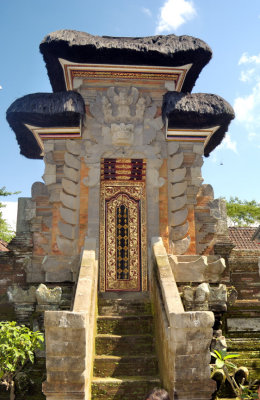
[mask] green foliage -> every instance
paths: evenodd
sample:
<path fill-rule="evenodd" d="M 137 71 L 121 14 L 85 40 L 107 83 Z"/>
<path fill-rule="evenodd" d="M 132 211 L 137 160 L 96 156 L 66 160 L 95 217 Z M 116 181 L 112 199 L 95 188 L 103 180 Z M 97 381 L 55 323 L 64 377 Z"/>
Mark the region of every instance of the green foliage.
<path fill-rule="evenodd" d="M 0 239 L 4 240 L 5 242 L 9 242 L 15 235 L 15 233 L 5 220 L 3 218 L 2 211 L 1 213 L 1 208 L 5 207 L 6 206 L 0 202 L 0 235 Z M 0 196 L 6 197 L 7 196 L 20 193 L 21 192 L 7 192 L 5 187 L 1 187 L 3 188 L 0 188 Z"/>
<path fill-rule="evenodd" d="M 214 350 L 214 352 L 211 352 L 211 355 L 216 359 L 215 364 L 216 368 L 221 369 L 225 366 L 233 368 L 237 368 L 237 366 L 231 362 L 230 363 L 230 359 L 239 357 L 239 354 L 235 353 L 227 353 L 227 351 L 225 350 L 218 350 L 220 351 Z"/>
<path fill-rule="evenodd" d="M 253 383 L 247 386 L 240 384 L 241 396 L 242 399 L 245 400 L 258 399 L 258 394 L 254 391 L 252 387 L 255 384 Z"/>
<path fill-rule="evenodd" d="M 238 367 L 230 361 L 230 359 L 237 358 L 241 355 L 234 353 L 229 353 L 225 350 L 214 350 L 211 354 L 215 359 L 215 369 L 221 369 L 224 373 L 232 388 L 236 396 L 241 400 L 249 400 L 258 398 L 258 394 L 252 389 L 254 382 L 248 384 L 250 385 L 244 385 L 244 379 L 242 384 L 238 384 L 235 379 L 233 375 L 231 375 L 228 368 L 235 369 Z"/>
<path fill-rule="evenodd" d="M 43 334 L 38 331 L 34 332 L 25 326 L 24 325 L 18 326 L 15 321 L 10 322 L 7 321 L 0 322 L 0 376 L 1 384 L 4 384 L 8 389 L 11 385 L 16 374 L 21 371 L 27 361 L 34 362 L 34 352 L 38 349 L 42 348 L 44 339 Z"/>
<path fill-rule="evenodd" d="M 249 201 L 245 200 L 243 201 L 236 197 L 230 197 L 230 200 L 226 202 L 227 211 L 227 215 L 236 226 L 247 226 L 254 223 L 260 223 L 260 203 L 258 203 L 254 200 Z"/>

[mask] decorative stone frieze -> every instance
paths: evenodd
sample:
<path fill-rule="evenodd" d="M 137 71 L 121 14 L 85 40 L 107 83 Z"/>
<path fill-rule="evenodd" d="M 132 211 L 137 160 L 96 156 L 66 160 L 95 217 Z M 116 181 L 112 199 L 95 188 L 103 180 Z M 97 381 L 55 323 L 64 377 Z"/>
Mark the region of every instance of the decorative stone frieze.
<path fill-rule="evenodd" d="M 195 221 L 197 238 L 196 245 L 197 254 L 202 254 L 212 249 L 217 239 L 216 235 L 219 230 L 219 234 L 225 234 L 226 228 L 222 215 L 223 201 L 220 199 L 214 199 L 214 194 L 211 185 L 202 185 L 198 193 L 197 198 L 197 204 L 195 207 Z"/>
<path fill-rule="evenodd" d="M 30 320 L 31 316 L 35 309 L 36 297 L 36 287 L 32 286 L 28 289 L 23 289 L 17 285 L 13 285 L 7 289 L 7 293 L 9 301 L 14 304 L 14 308 L 17 320 L 21 324 L 30 325 Z"/>
<path fill-rule="evenodd" d="M 40 284 L 35 293 L 36 295 L 37 303 L 36 310 L 38 311 L 53 310 L 57 310 L 59 307 L 61 301 L 62 291 L 61 287 L 56 287 L 52 289 L 49 289 L 46 285 L 42 284 Z"/>
<path fill-rule="evenodd" d="M 190 238 L 188 234 L 189 224 L 187 220 L 188 216 L 187 201 L 186 190 L 187 192 L 187 183 L 185 178 L 187 171 L 185 167 L 183 167 L 184 157 L 184 153 L 180 149 L 179 143 L 168 143 L 168 152 L 169 156 L 168 161 L 168 175 L 169 183 L 168 187 L 169 203 L 169 215 L 170 237 L 171 249 L 174 254 L 185 254 L 190 245 Z"/>
<path fill-rule="evenodd" d="M 215 282 L 219 282 L 221 275 L 225 268 L 225 260 L 217 256 L 181 256 L 169 255 L 169 261 L 176 280 L 176 282 Z"/>
<path fill-rule="evenodd" d="M 12 285 L 14 286 L 9 287 L 7 291 L 8 298 L 10 302 L 15 303 L 19 303 L 24 304 L 29 303 L 27 304 L 32 304 L 36 302 L 36 287 L 32 285 L 29 289 L 25 290 L 20 287 L 16 285 Z"/>
<path fill-rule="evenodd" d="M 186 286 L 183 287 L 183 300 L 184 306 L 186 311 L 197 310 L 224 311 L 226 311 L 227 307 L 227 290 L 226 285 L 220 284 L 217 286 L 213 286 L 205 282 L 200 284 L 196 287 Z"/>

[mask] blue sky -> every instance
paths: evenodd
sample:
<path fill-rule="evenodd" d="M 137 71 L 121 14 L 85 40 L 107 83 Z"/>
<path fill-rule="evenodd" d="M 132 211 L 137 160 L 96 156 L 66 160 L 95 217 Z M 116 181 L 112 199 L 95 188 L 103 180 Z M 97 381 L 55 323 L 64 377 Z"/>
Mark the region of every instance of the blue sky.
<path fill-rule="evenodd" d="M 43 161 L 29 160 L 19 154 L 19 150 L 14 134 L 9 127 L 5 118 L 6 110 L 14 100 L 26 94 L 40 92 L 50 92 L 51 88 L 43 60 L 39 50 L 39 44 L 46 34 L 59 29 L 74 29 L 97 35 L 126 36 L 143 36 L 162 34 L 190 35 L 204 40 L 213 49 L 213 58 L 201 73 L 192 92 L 214 93 L 222 96 L 235 108 L 236 120 L 232 122 L 227 136 L 223 144 L 206 159 L 203 168 L 204 183 L 212 184 L 216 197 L 224 197 L 237 196 L 243 199 L 260 201 L 259 175 L 260 129 L 260 0 L 254 0 L 127 0 L 72 0 L 0 0 L 0 6 L 0 52 L 1 56 L 0 71 L 0 132 L 1 136 L 0 159 L 1 166 L 0 187 L 6 186 L 9 191 L 21 191 L 20 197 L 30 197 L 31 185 L 43 176 Z M 18 196 L 12 196 L 5 200 L 16 201 Z"/>

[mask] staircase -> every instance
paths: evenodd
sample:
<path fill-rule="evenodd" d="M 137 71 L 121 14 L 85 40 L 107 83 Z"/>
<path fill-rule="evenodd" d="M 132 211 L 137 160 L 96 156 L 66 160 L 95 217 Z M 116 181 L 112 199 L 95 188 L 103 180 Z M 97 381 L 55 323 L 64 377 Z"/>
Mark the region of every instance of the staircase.
<path fill-rule="evenodd" d="M 96 341 L 96 353 L 94 361 L 94 367 L 92 383 L 92 399 L 100 400 L 105 399 L 121 400 L 144 399 L 145 395 L 154 387 L 160 385 L 160 381 L 158 375 L 158 370 L 157 359 L 155 354 L 153 330 L 153 319 L 151 309 L 151 304 L 147 293 L 105 293 L 99 295 L 98 304 L 97 332 Z"/>

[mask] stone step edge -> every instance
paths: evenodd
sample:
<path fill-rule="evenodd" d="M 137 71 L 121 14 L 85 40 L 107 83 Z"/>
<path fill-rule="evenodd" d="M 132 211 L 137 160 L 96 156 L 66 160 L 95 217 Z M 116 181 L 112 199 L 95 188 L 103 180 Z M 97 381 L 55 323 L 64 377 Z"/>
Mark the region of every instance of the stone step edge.
<path fill-rule="evenodd" d="M 157 376 L 132 376 L 128 377 L 122 377 L 118 378 L 108 377 L 103 378 L 99 377 L 93 377 L 92 379 L 92 383 L 96 384 L 100 383 L 101 384 L 107 384 L 105 383 L 114 384 L 112 383 L 117 384 L 128 383 L 149 382 L 154 382 L 158 383 L 160 382 L 160 378 Z"/>
<path fill-rule="evenodd" d="M 115 361 L 126 360 L 130 359 L 128 360 L 146 359 L 148 358 L 152 360 L 153 359 L 157 359 L 156 355 L 152 354 L 149 354 L 145 355 L 125 355 L 121 356 L 109 355 L 95 355 L 94 360 L 106 360 Z"/>
<path fill-rule="evenodd" d="M 115 314 L 116 315 L 98 315 L 97 318 L 99 320 L 108 320 L 112 319 L 117 320 L 129 320 L 133 319 L 133 320 L 137 319 L 144 318 L 144 319 L 149 318 L 153 319 L 153 315 L 151 314 L 139 314 L 123 315 L 123 316 Z"/>
<path fill-rule="evenodd" d="M 98 333 L 96 336 L 96 338 L 111 339 L 126 338 L 130 338 L 134 337 L 139 338 L 146 338 L 144 337 L 150 338 L 154 338 L 154 335 L 150 334 L 128 334 L 130 335 L 125 334 L 121 335 L 109 334 L 102 334 Z"/>

